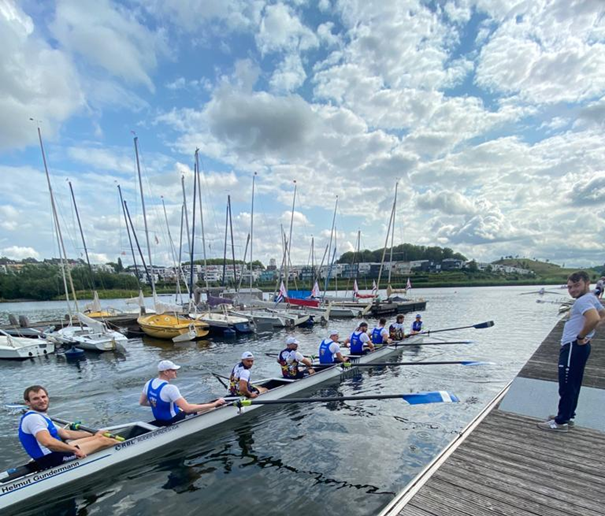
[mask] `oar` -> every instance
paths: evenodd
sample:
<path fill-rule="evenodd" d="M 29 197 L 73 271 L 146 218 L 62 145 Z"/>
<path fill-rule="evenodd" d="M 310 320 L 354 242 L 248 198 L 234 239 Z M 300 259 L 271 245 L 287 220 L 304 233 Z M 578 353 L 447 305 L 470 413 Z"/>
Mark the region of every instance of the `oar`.
<path fill-rule="evenodd" d="M 395 399 L 400 398 L 407 403 L 411 405 L 415 405 L 437 403 L 446 403 L 459 402 L 458 397 L 453 394 L 446 391 L 431 391 L 427 392 L 400 394 L 367 395 L 355 396 L 320 397 L 308 398 L 287 398 L 276 400 L 262 399 L 262 397 L 251 399 L 243 399 L 233 402 L 233 405 L 241 408 L 246 406 L 268 404 L 320 403 L 368 400 Z"/>
<path fill-rule="evenodd" d="M 70 429 L 75 431 L 80 430 L 88 432 L 92 434 L 97 434 L 100 430 L 89 427 L 83 425 L 79 422 L 72 422 L 59 418 L 52 416 L 48 416 L 52 421 L 61 425 L 66 425 L 70 427 Z M 6 407 L 10 409 L 18 409 L 24 413 L 30 410 L 27 406 L 14 404 L 7 404 Z M 102 434 L 106 437 L 114 439 L 120 441 L 125 441 L 124 437 L 109 432 L 105 432 Z"/>
<path fill-rule="evenodd" d="M 212 372 L 211 374 L 226 388 L 229 389 L 229 386 L 222 380 L 225 379 L 229 380 L 229 378 L 225 376 Z"/>
<path fill-rule="evenodd" d="M 423 332 L 419 332 L 417 335 L 431 334 L 439 332 L 453 331 L 470 328 L 481 329 L 488 328 L 494 326 L 494 321 L 486 321 L 488 322 L 479 323 L 474 325 L 470 325 L 459 327 L 450 328 L 437 330 L 431 330 Z"/>
<path fill-rule="evenodd" d="M 413 342 L 397 341 L 393 341 L 390 345 L 395 347 L 410 346 L 416 346 L 443 345 L 466 344 L 471 344 L 474 342 L 471 340 L 464 340 L 462 341 L 448 341 L 426 342 Z"/>
<path fill-rule="evenodd" d="M 422 362 L 420 361 L 404 362 L 362 363 L 357 363 L 345 365 L 345 367 L 353 367 L 396 366 L 405 366 L 428 365 L 458 365 L 471 366 L 490 365 L 494 365 L 493 362 L 462 360 L 458 361 L 430 361 Z"/>

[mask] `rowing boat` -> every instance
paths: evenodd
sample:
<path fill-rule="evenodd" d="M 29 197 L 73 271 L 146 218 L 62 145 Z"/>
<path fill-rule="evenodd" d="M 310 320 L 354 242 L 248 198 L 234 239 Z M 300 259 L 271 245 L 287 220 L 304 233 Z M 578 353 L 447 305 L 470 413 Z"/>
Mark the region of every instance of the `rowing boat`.
<path fill-rule="evenodd" d="M 182 421 L 167 427 L 159 427 L 149 423 L 138 421 L 106 428 L 106 430 L 123 437 L 124 441 L 118 443 L 112 447 L 92 454 L 83 459 L 79 459 L 42 471 L 34 471 L 31 463 L 0 473 L 0 511 L 9 507 L 34 503 L 39 497 L 71 483 L 75 483 L 96 474 L 168 445 L 178 440 L 183 439 L 241 416 L 243 410 L 231 404 L 222 406 L 205 413 L 188 417 Z M 345 369 L 335 364 L 299 380 L 291 380 L 283 378 L 271 378 L 255 383 L 270 390 L 259 398 L 265 400 L 278 400 L 289 397 L 325 382 L 338 378 Z M 382 347 L 373 353 L 361 356 L 352 356 L 351 361 L 363 364 L 382 361 L 386 358 L 399 352 L 404 347 L 388 345 Z M 420 344 L 423 336 L 414 336 L 405 341 Z M 253 405 L 246 408 L 246 415 L 264 405 Z"/>

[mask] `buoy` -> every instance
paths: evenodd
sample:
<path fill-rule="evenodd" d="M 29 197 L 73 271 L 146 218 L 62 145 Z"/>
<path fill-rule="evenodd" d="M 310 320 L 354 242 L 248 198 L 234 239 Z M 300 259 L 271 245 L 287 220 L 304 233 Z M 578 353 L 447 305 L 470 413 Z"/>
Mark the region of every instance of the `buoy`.
<path fill-rule="evenodd" d="M 76 359 L 83 358 L 85 355 L 85 351 L 80 348 L 74 347 L 72 347 L 64 352 L 67 359 Z"/>

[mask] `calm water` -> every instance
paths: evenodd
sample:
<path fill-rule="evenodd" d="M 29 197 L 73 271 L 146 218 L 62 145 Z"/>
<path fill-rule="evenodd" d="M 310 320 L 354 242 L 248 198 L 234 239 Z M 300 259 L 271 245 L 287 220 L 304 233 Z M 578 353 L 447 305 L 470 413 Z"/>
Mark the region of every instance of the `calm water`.
<path fill-rule="evenodd" d="M 519 295 L 537 287 L 492 287 L 417 290 L 413 293 L 430 301 L 423 316 L 427 329 L 454 327 L 495 320 L 494 328 L 435 334 L 435 338 L 455 340 L 474 339 L 474 344 L 427 347 L 418 352 L 402 351 L 401 360 L 449 360 L 472 359 L 492 361 L 497 365 L 480 367 L 446 366 L 373 368 L 317 389 L 325 395 L 392 393 L 426 390 L 448 390 L 459 396 L 461 403 L 410 407 L 393 400 L 274 407 L 252 413 L 228 425 L 196 435 L 150 458 L 111 474 L 73 492 L 66 492 L 50 504 L 20 514 L 119 514 L 200 514 L 226 514 L 244 509 L 249 516 L 277 514 L 374 514 L 387 504 L 518 372 L 557 321 L 557 306 L 536 303 L 536 295 Z M 276 333 L 176 345 L 146 338 L 130 340 L 125 358 L 111 354 L 87 355 L 87 360 L 69 364 L 58 355 L 35 361 L 1 363 L 3 381 L 0 386 L 0 445 L 3 470 L 25 459 L 17 439 L 18 417 L 3 405 L 20 401 L 25 387 L 36 382 L 49 388 L 52 414 L 72 420 L 78 420 L 94 427 L 132 420 L 150 420 L 150 410 L 137 405 L 143 384 L 156 374 L 156 362 L 167 358 L 183 366 L 176 383 L 189 401 L 206 401 L 225 393 L 210 372 L 228 374 L 244 350 L 252 350 L 257 356 L 252 379 L 280 375 L 277 364 L 263 353 L 280 351 L 289 332 L 284 330 Z M 0 304 L 0 320 L 4 320 L 9 312 L 28 315 L 32 321 L 64 314 L 65 308 L 61 302 Z M 311 330 L 295 330 L 302 353 L 313 354 L 327 331 L 319 325 Z M 354 329 L 355 321 L 332 321 L 344 336 Z M 122 301 L 103 301 L 104 306 L 123 307 Z M 411 324 L 413 316 L 407 315 L 406 323 Z"/>

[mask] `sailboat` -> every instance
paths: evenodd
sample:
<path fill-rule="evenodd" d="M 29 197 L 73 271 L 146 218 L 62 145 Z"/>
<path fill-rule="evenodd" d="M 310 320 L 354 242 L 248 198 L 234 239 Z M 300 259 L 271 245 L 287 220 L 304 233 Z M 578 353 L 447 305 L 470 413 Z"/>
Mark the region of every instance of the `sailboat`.
<path fill-rule="evenodd" d="M 171 339 L 177 342 L 202 338 L 209 334 L 208 325 L 202 321 L 198 321 L 179 313 L 180 307 L 172 306 L 159 302 L 156 292 L 153 272 L 147 274 L 151 283 L 156 314 L 142 314 L 137 318 L 137 322 L 144 333 L 152 337 L 163 339 Z M 134 136 L 134 145 L 142 205 L 142 209 L 148 253 L 149 266 L 152 270 L 152 262 L 151 251 L 143 191 L 138 149 L 138 137 Z"/>
<path fill-rule="evenodd" d="M 125 351 L 121 343 L 127 342 L 127 338 L 120 333 L 109 329 L 105 325 L 78 313 L 79 327 L 74 326 L 69 299 L 69 289 L 67 283 L 68 279 L 74 300 L 76 311 L 79 312 L 76 294 L 70 270 L 66 265 L 67 256 L 63 240 L 53 192 L 41 135 L 41 130 L 39 126 L 37 128 L 40 146 L 48 185 L 51 204 L 61 259 L 61 267 L 66 298 L 69 315 L 69 325 L 59 330 L 46 335 L 47 340 L 54 343 L 73 345 L 77 345 L 81 348 L 93 351 L 107 351 L 112 350 Z"/>

